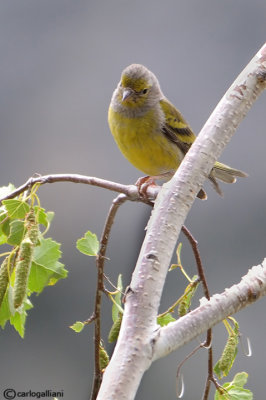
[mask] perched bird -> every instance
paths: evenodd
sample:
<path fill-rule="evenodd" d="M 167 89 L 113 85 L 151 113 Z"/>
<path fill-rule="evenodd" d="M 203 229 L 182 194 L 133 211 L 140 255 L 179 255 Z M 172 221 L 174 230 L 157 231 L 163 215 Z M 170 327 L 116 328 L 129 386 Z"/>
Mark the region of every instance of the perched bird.
<path fill-rule="evenodd" d="M 110 129 L 121 152 L 133 165 L 149 176 L 138 179 L 137 185 L 163 178 L 168 180 L 173 176 L 196 137 L 180 112 L 168 100 L 161 91 L 159 83 L 155 75 L 141 64 L 132 64 L 124 69 L 117 87 L 113 94 L 109 108 L 108 119 Z M 217 193 L 223 195 L 216 179 L 228 183 L 234 183 L 237 177 L 247 177 L 245 173 L 216 161 L 209 177 Z M 199 198 L 203 199 L 207 197 L 205 192 L 202 188 L 198 194 Z"/>

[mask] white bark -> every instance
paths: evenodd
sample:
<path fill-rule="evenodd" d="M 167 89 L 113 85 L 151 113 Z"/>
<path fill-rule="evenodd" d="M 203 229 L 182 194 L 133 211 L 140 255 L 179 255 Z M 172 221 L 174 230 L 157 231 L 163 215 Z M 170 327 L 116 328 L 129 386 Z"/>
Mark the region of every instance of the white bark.
<path fill-rule="evenodd" d="M 239 284 L 233 286 L 229 289 L 227 289 L 221 294 L 217 294 L 211 297 L 210 302 L 203 298 L 202 305 L 180 319 L 161 328 L 153 339 L 154 345 L 153 361 L 166 355 L 176 350 L 219 322 L 228 316 L 233 314 L 262 297 L 266 295 L 266 258 L 262 264 L 254 267 L 244 276 Z"/>
<path fill-rule="evenodd" d="M 149 222 L 147 232 L 138 260 L 126 298 L 125 310 L 119 338 L 112 358 L 104 374 L 102 383 L 97 400 L 130 400 L 134 398 L 141 379 L 145 370 L 149 368 L 152 361 L 172 351 L 179 346 L 180 338 L 175 341 L 176 325 L 172 324 L 164 328 L 158 328 L 156 320 L 164 283 L 173 252 L 182 226 L 198 192 L 220 154 L 253 103 L 265 87 L 266 63 L 266 45 L 264 45 L 228 90 L 208 120 L 173 178 L 165 184 L 157 197 L 155 206 Z M 236 311 L 240 306 L 243 297 L 237 295 L 227 296 L 227 300 L 222 306 L 223 312 L 219 312 L 219 317 L 214 317 L 217 311 L 215 299 L 207 305 L 207 312 L 200 311 L 200 322 L 205 318 L 208 320 L 199 332 L 203 331 L 232 313 L 232 303 Z M 177 322 L 178 330 L 182 324 L 182 336 L 188 335 L 195 311 Z M 206 316 L 213 315 L 213 321 Z"/>

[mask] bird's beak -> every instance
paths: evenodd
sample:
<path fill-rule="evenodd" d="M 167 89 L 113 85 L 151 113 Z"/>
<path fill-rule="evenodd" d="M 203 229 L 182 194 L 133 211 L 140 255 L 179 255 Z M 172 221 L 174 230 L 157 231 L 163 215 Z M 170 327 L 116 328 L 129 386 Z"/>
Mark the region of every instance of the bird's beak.
<path fill-rule="evenodd" d="M 122 101 L 124 101 L 133 94 L 133 90 L 129 88 L 127 88 L 123 90 L 122 99 Z"/>

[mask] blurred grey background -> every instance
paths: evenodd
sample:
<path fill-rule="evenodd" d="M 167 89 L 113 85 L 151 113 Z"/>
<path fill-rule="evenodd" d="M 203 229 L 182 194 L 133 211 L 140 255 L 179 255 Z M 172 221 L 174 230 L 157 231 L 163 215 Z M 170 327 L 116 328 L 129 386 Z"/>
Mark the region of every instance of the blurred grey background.
<path fill-rule="evenodd" d="M 134 183 L 141 174 L 123 158 L 112 139 L 107 122 L 107 111 L 111 95 L 125 66 L 134 62 L 145 64 L 158 76 L 164 93 L 183 113 L 197 134 L 225 91 L 264 42 L 266 35 L 266 4 L 264 0 L 243 1 L 179 0 L 150 1 L 106 0 L 101 1 L 67 0 L 2 0 L 0 4 L 0 44 L 1 54 L 0 73 L 1 187 L 11 182 L 18 186 L 34 173 L 77 173 L 104 178 L 127 184 Z M 56 213 L 49 235 L 62 244 L 63 258 L 70 277 L 45 290 L 39 297 L 31 297 L 35 308 L 29 312 L 24 341 L 9 325 L 0 335 L 1 362 L 1 390 L 10 387 L 19 391 L 52 389 L 64 391 L 64 400 L 88 399 L 93 372 L 92 325 L 78 335 L 67 327 L 76 321 L 87 319 L 93 310 L 96 271 L 94 261 L 78 253 L 74 243 L 89 229 L 99 235 L 114 194 L 98 188 L 64 183 L 43 186 L 39 191 L 43 207 Z M 223 185 L 224 198 L 219 198 L 207 183 L 208 202 L 196 201 L 187 220 L 187 225 L 199 242 L 200 249 L 212 293 L 219 292 L 240 280 L 250 266 L 260 263 L 266 254 L 265 149 L 265 95 L 256 103 L 243 122 L 221 158 L 225 162 L 249 173 L 249 178 L 240 180 L 234 185 Z M 150 214 L 148 206 L 129 202 L 118 211 L 107 253 L 106 274 L 115 282 L 120 271 L 123 275 L 124 286 L 128 285 L 144 235 L 144 229 Z M 241 349 L 231 375 L 243 369 L 250 373 L 248 387 L 254 391 L 254 399 L 265 399 L 265 299 L 237 315 L 243 337 L 250 337 L 254 357 L 246 358 Z M 155 363 L 145 375 L 136 399 L 175 399 L 175 377 L 177 365 L 197 343 L 196 342 Z M 200 399 L 205 381 L 207 353 L 203 351 L 184 365 L 185 399 Z M 162 311 L 180 295 L 186 281 L 175 271 L 169 274 L 162 302 Z M 214 352 L 217 361 L 226 337 L 224 326 L 215 327 Z M 195 263 L 185 240 L 182 262 L 190 275 L 194 275 Z M 111 323 L 109 302 L 104 298 L 103 338 L 107 344 L 107 334 Z"/>

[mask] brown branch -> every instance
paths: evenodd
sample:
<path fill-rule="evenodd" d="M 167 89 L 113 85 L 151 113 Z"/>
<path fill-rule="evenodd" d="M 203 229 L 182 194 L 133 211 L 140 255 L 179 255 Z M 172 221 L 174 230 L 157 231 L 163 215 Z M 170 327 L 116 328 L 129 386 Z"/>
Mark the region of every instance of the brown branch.
<path fill-rule="evenodd" d="M 208 350 L 208 375 L 206 379 L 205 389 L 204 391 L 203 400 L 208 400 L 210 389 L 211 382 L 212 382 L 214 378 L 213 371 L 213 355 L 212 346 L 210 346 Z M 209 339 L 211 344 L 212 338 L 212 329 L 208 329 L 207 334 L 207 342 Z"/>
<path fill-rule="evenodd" d="M 198 273 L 203 286 L 204 293 L 206 298 L 210 301 L 210 293 L 208 288 L 207 281 L 202 263 L 198 247 L 198 243 L 189 230 L 184 226 L 182 226 L 181 230 L 190 242 L 194 255 L 196 262 Z M 208 375 L 206 381 L 203 398 L 203 400 L 207 400 L 209 395 L 210 387 L 210 383 L 215 380 L 213 372 L 213 362 L 212 339 L 212 330 L 211 328 L 207 330 L 207 336 L 206 341 L 204 345 L 208 348 Z"/>
<path fill-rule="evenodd" d="M 194 348 L 179 364 L 177 368 L 176 379 L 176 395 L 179 396 L 179 389 L 178 385 L 180 376 L 181 369 L 185 362 L 189 360 L 192 356 L 196 354 L 198 350 L 200 350 L 202 347 L 202 345 L 200 344 Z"/>
<path fill-rule="evenodd" d="M 6 199 L 11 199 L 19 195 L 29 189 L 33 186 L 38 183 L 42 185 L 49 183 L 64 182 L 68 182 L 91 185 L 103 188 L 126 195 L 129 200 L 134 201 L 139 201 L 150 204 L 150 200 L 154 200 L 156 198 L 160 188 L 159 186 L 151 186 L 147 188 L 147 196 L 144 197 L 139 191 L 136 185 L 124 185 L 119 183 L 106 180 L 94 177 L 76 174 L 51 174 L 47 175 L 40 175 L 34 176 L 30 178 L 22 185 L 9 194 L 5 196 L 0 199 L 0 203 Z"/>
<path fill-rule="evenodd" d="M 183 225 L 181 229 L 183 233 L 187 238 L 192 248 L 196 262 L 199 277 L 203 285 L 204 294 L 207 299 L 210 300 L 210 295 L 203 267 L 200 255 L 198 248 L 198 243 L 189 230 Z"/>
<path fill-rule="evenodd" d="M 96 291 L 95 298 L 94 321 L 94 349 L 95 353 L 94 362 L 94 376 L 92 392 L 91 396 L 91 400 L 95 400 L 97 396 L 101 384 L 103 372 L 100 367 L 100 353 L 99 355 L 101 340 L 101 306 L 102 294 L 104 291 L 104 267 L 106 251 L 111 229 L 114 222 L 114 219 L 118 209 L 128 198 L 125 194 L 119 194 L 113 201 L 108 214 L 102 234 L 100 242 L 100 249 L 97 257 L 96 264 L 98 272 L 97 286 Z"/>

